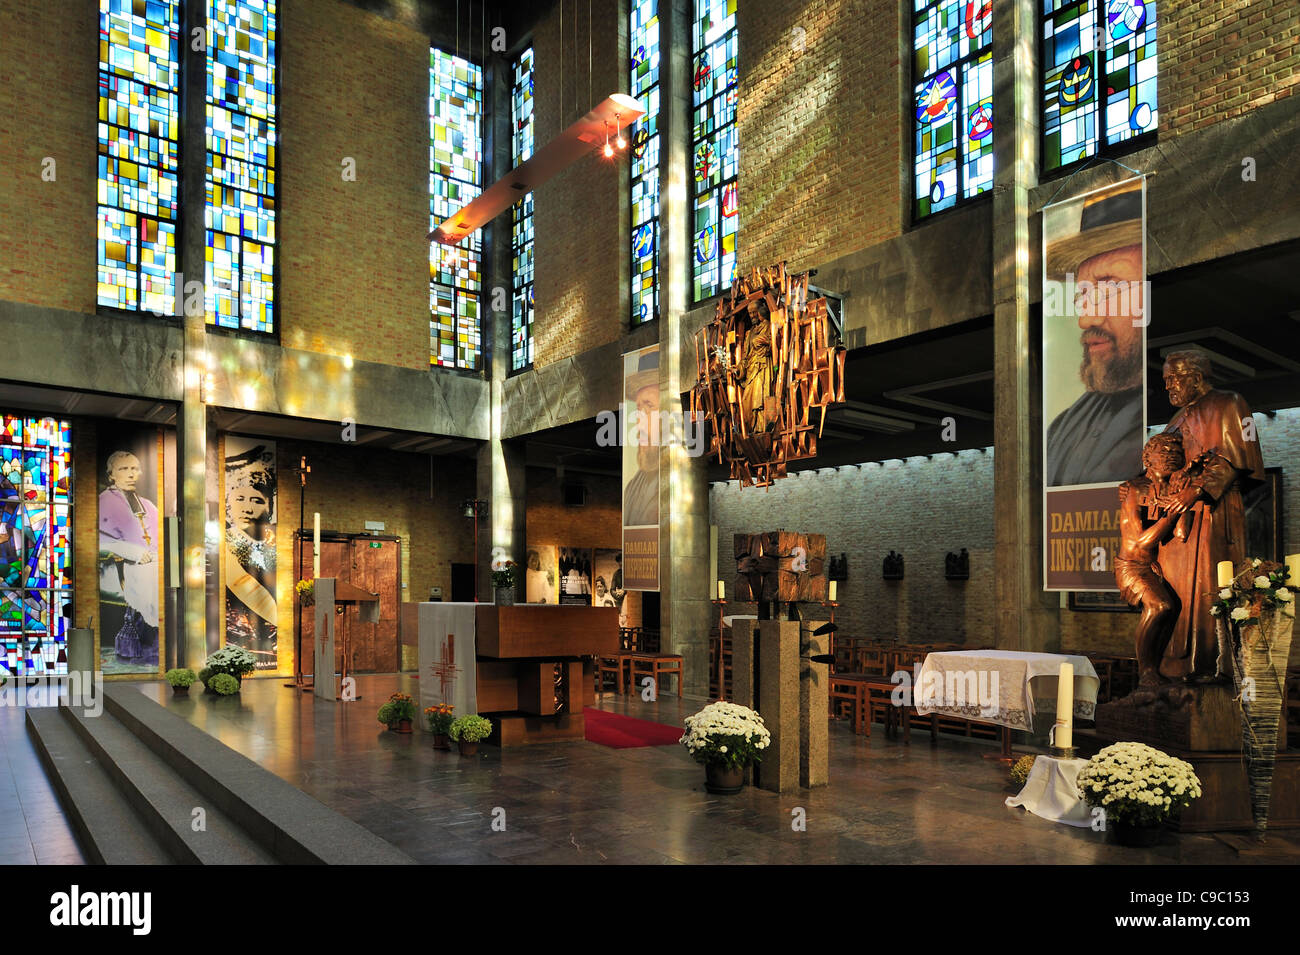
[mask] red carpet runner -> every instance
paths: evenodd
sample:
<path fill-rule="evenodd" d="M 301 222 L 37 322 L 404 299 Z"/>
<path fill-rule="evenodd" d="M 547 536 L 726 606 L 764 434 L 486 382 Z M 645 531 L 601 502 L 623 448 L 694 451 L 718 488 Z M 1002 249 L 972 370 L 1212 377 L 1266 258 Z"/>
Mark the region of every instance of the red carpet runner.
<path fill-rule="evenodd" d="M 585 738 L 589 741 L 614 748 L 632 748 L 648 746 L 674 745 L 678 743 L 683 733 L 681 728 L 612 713 L 591 707 L 584 707 L 585 727 Z"/>

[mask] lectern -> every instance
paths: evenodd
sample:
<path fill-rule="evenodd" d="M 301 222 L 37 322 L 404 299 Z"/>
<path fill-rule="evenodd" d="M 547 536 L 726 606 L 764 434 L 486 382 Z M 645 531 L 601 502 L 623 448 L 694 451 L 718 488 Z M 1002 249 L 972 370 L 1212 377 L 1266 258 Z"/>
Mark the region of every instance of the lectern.
<path fill-rule="evenodd" d="M 349 675 L 351 664 L 350 635 L 347 626 L 342 627 L 342 663 L 339 672 L 335 669 L 337 640 L 336 623 L 348 604 L 358 605 L 362 622 L 375 623 L 379 618 L 379 594 L 366 591 L 348 582 L 332 578 L 315 578 L 314 695 L 326 699 L 350 702 L 360 700 L 360 696 L 354 693 L 343 697 L 340 691 Z"/>

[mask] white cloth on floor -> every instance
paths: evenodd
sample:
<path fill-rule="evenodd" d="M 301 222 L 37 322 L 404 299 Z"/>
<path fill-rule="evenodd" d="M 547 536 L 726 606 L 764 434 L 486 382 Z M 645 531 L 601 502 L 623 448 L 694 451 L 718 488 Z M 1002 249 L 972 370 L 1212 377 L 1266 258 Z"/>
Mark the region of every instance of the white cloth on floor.
<path fill-rule="evenodd" d="M 1078 794 L 1076 778 L 1089 761 L 1081 759 L 1063 759 L 1039 754 L 1035 760 L 1025 785 L 1019 795 L 1005 799 L 1007 807 L 1023 807 L 1039 817 L 1077 827 L 1090 827 L 1092 823 L 1091 809 Z"/>

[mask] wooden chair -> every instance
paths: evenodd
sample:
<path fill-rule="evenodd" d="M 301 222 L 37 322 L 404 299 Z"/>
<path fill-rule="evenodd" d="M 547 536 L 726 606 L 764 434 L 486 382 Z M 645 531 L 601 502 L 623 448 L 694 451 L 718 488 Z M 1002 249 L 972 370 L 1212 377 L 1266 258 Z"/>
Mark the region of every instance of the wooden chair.
<path fill-rule="evenodd" d="M 615 689 L 620 695 L 626 693 L 627 679 L 627 669 L 630 659 L 630 654 L 624 653 L 600 655 L 596 658 L 595 675 L 595 688 L 597 693 L 606 692 L 606 679 L 609 675 L 613 675 L 615 683 Z"/>
<path fill-rule="evenodd" d="M 678 697 L 682 696 L 683 660 L 682 655 L 661 653 L 634 653 L 629 655 L 630 669 L 630 687 L 634 692 L 640 676 L 652 676 L 655 684 L 656 699 L 659 695 L 661 677 L 667 675 L 675 675 L 677 682 L 676 688 Z"/>

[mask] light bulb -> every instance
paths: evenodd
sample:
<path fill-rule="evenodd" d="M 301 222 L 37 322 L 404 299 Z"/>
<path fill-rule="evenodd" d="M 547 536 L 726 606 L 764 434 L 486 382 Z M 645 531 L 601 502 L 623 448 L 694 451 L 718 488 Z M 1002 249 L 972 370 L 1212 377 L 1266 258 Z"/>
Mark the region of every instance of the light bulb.
<path fill-rule="evenodd" d="M 610 143 L 607 140 L 603 148 L 603 155 L 607 158 L 611 158 L 614 154 L 614 150 Z"/>
<path fill-rule="evenodd" d="M 616 145 L 619 150 L 625 149 L 627 145 L 627 141 L 620 131 L 617 137 L 616 141 Z"/>

